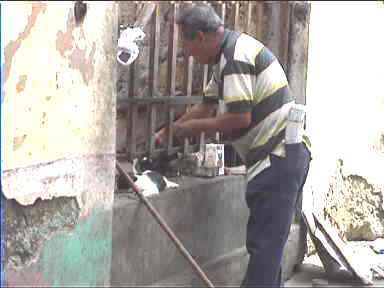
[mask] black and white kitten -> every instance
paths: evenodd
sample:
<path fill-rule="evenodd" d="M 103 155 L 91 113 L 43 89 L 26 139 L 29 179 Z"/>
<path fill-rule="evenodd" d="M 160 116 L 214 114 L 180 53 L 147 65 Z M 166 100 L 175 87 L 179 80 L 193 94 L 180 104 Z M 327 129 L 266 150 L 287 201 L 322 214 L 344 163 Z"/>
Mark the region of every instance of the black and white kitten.
<path fill-rule="evenodd" d="M 177 188 L 179 185 L 176 183 L 169 181 L 166 177 L 155 171 L 149 170 L 145 170 L 144 172 L 140 172 L 140 168 L 137 166 L 141 166 L 138 159 L 133 159 L 133 165 L 132 169 L 134 174 L 133 179 L 136 186 L 141 190 L 142 194 L 146 197 L 150 195 L 155 195 L 167 188 Z M 144 157 L 141 161 L 144 162 L 148 160 Z"/>

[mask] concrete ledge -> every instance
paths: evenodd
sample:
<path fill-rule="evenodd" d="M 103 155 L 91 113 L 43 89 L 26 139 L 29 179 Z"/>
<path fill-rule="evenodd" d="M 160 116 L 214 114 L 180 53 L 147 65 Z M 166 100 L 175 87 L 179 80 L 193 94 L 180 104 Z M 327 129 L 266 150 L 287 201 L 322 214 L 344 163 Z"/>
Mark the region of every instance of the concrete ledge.
<path fill-rule="evenodd" d="M 210 179 L 184 177 L 172 180 L 180 183 L 180 188 L 166 191 L 149 199 L 192 256 L 216 285 L 238 285 L 243 277 L 246 267 L 248 257 L 244 246 L 248 211 L 244 199 L 245 181 L 243 176 L 227 176 Z M 117 194 L 115 198 L 113 224 L 111 282 L 111 286 L 132 285 L 191 285 L 195 286 L 202 284 L 188 263 L 142 204 L 135 200 L 129 199 L 125 194 Z M 285 275 L 291 274 L 296 259 L 300 227 L 293 225 L 289 243 L 294 249 L 289 248 L 289 257 L 285 256 Z"/>

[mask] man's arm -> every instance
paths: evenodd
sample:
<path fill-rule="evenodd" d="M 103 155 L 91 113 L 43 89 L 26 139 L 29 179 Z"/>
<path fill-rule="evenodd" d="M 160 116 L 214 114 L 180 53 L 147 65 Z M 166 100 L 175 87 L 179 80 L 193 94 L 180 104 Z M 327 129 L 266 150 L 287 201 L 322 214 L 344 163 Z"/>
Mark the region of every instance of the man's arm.
<path fill-rule="evenodd" d="M 182 138 L 199 135 L 202 132 L 210 133 L 219 132 L 230 132 L 234 130 L 238 130 L 244 128 L 248 128 L 251 123 L 251 112 L 233 113 L 226 112 L 226 113 L 219 115 L 215 117 L 200 119 L 192 119 L 184 121 L 181 123 L 174 123 L 174 132 L 176 137 Z"/>
<path fill-rule="evenodd" d="M 186 121 L 193 119 L 197 119 L 206 118 L 212 116 L 215 110 L 216 110 L 217 104 L 215 103 L 200 103 L 198 104 L 193 106 L 190 110 L 177 120 L 174 123 L 180 124 Z"/>
<path fill-rule="evenodd" d="M 200 119 L 210 117 L 212 116 L 216 109 L 217 105 L 216 103 L 200 103 L 195 105 L 188 111 L 188 112 L 183 115 L 172 124 L 174 125 L 178 125 L 190 120 L 195 119 Z M 155 138 L 159 141 L 161 141 L 165 139 L 165 138 L 168 134 L 168 125 L 156 132 Z"/>

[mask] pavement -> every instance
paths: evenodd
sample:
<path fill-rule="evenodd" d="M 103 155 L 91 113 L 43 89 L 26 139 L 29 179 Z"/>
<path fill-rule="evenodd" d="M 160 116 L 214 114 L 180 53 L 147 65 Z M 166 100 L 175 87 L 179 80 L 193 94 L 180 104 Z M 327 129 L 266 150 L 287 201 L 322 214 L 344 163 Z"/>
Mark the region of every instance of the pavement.
<path fill-rule="evenodd" d="M 353 283 L 350 281 L 344 280 L 346 281 L 340 280 L 336 281 L 328 279 L 320 260 L 317 255 L 314 255 L 309 258 L 304 260 L 302 264 L 297 267 L 295 272 L 291 278 L 285 282 L 285 287 L 364 287 L 384 287 L 384 279 L 373 279 L 374 284 L 371 286 L 365 286 L 362 284 L 357 282 Z M 384 257 L 384 255 L 381 256 Z"/>

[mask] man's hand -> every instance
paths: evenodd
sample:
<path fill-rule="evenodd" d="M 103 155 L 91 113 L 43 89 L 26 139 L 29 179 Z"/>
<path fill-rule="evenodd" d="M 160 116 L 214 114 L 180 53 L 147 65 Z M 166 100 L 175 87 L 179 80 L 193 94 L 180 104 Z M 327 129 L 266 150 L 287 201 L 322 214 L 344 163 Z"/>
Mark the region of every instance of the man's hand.
<path fill-rule="evenodd" d="M 155 145 L 160 146 L 166 141 L 166 137 L 167 137 L 169 132 L 168 131 L 168 127 L 165 127 L 159 130 L 159 131 L 155 133 Z"/>
<path fill-rule="evenodd" d="M 193 125 L 191 125 L 192 121 L 186 121 L 182 123 L 173 123 L 172 126 L 173 132 L 175 137 L 180 140 L 185 140 L 183 139 L 194 135 L 195 133 Z"/>

